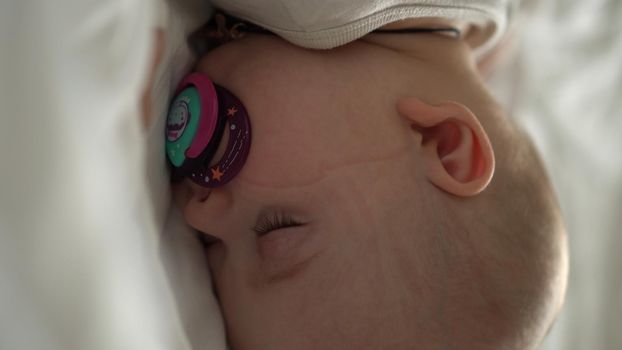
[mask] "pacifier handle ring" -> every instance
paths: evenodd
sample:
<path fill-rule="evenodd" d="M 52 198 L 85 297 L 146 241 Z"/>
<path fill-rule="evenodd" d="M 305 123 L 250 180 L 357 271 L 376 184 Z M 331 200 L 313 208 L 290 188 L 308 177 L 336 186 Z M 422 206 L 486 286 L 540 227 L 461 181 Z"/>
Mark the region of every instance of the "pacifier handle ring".
<path fill-rule="evenodd" d="M 198 158 L 206 147 L 214 135 L 216 129 L 217 119 L 217 115 L 219 108 L 217 95 L 215 87 L 211 80 L 206 75 L 199 72 L 195 72 L 190 74 L 183 80 L 175 91 L 175 95 L 177 95 L 190 86 L 195 86 L 200 92 L 201 115 L 195 138 L 190 146 L 185 152 L 186 158 Z"/>

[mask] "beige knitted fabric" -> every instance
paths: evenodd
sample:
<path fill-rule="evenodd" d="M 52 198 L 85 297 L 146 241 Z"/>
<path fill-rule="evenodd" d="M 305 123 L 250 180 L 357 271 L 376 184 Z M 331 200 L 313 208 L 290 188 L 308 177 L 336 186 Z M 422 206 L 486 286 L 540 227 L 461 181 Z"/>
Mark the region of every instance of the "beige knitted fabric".
<path fill-rule="evenodd" d="M 214 5 L 228 13 L 267 28 L 292 43 L 306 48 L 327 49 L 342 45 L 357 39 L 382 26 L 396 21 L 411 18 L 442 18 L 457 24 L 460 29 L 472 25 L 479 30 L 468 31 L 473 37 L 467 38 L 480 54 L 486 52 L 498 42 L 506 31 L 509 22 L 517 8 L 519 0 L 359 0 L 212 0 Z"/>

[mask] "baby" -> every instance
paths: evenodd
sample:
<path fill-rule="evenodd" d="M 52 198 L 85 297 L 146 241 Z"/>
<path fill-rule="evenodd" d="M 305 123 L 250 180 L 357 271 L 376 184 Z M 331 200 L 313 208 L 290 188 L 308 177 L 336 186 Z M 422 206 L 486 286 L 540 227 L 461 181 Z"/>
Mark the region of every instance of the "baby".
<path fill-rule="evenodd" d="M 224 186 L 211 188 L 187 179 L 176 185 L 177 196 L 188 223 L 211 239 L 206 252 L 232 349 L 533 349 L 541 342 L 561 306 L 565 289 L 566 265 L 565 234 L 554 194 L 530 139 L 509 120 L 487 90 L 476 63 L 499 34 L 481 19 L 467 21 L 469 4 L 460 8 L 461 16 L 445 17 L 437 5 L 434 17 L 414 1 L 400 1 L 402 17 L 390 15 L 395 3 L 385 8 L 376 1 L 357 1 L 355 14 L 335 9 L 326 12 L 337 18 L 365 12 L 361 9 L 372 5 L 377 16 L 360 17 L 367 25 L 314 38 L 312 32 L 296 37 L 283 26 L 272 26 L 268 13 L 282 13 L 284 7 L 306 10 L 303 1 L 292 1 L 279 7 L 266 1 L 243 5 L 219 0 L 218 6 L 263 28 L 247 23 L 219 28 L 234 39 L 210 51 L 199 60 L 196 70 L 237 97 L 244 107 L 253 130 L 250 151 L 242 169 Z M 213 160 L 223 157 L 233 128 L 226 128 Z M 317 11 L 309 13 L 312 22 L 322 24 Z M 508 5 L 501 1 L 495 6 L 507 10 Z M 281 36 L 266 34 L 266 28 Z M 330 28 L 338 28 L 331 17 Z"/>

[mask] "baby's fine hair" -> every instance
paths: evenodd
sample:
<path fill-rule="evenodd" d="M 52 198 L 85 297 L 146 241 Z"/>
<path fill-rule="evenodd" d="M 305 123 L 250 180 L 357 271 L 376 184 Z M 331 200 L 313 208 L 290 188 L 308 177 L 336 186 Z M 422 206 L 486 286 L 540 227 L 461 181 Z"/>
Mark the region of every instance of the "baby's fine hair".
<path fill-rule="evenodd" d="M 507 340 L 499 344 L 487 344 L 502 349 L 531 349 L 536 347 L 549 330 L 561 303 L 565 284 L 565 233 L 556 197 L 542 162 L 529 136 L 512 122 L 506 119 L 507 124 L 502 126 L 505 130 L 497 130 L 497 139 L 491 138 L 496 155 L 496 170 L 492 181 L 487 189 L 479 195 L 469 199 L 469 210 L 463 210 L 463 201 L 455 198 L 447 201 L 444 221 L 449 233 L 456 244 L 456 252 L 466 263 L 465 269 L 469 277 L 463 288 L 470 288 L 473 297 L 481 298 L 472 315 L 478 315 L 480 320 L 465 317 L 464 324 L 481 324 L 482 339 L 500 339 L 492 334 L 502 335 Z M 485 333 L 492 333 L 486 338 Z"/>

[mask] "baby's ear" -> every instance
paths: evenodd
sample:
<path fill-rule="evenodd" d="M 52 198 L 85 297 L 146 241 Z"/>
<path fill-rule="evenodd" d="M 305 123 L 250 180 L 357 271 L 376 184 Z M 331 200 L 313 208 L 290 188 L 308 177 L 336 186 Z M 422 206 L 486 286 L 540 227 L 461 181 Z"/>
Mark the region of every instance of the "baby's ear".
<path fill-rule="evenodd" d="M 486 133 L 476 117 L 466 106 L 453 102 L 445 102 L 439 105 L 430 105 L 414 97 L 406 97 L 398 100 L 397 109 L 400 114 L 411 122 L 413 130 L 421 134 L 421 142 L 427 177 L 433 184 L 449 193 L 460 196 L 469 196 L 476 195 L 487 187 L 493 175 L 495 166 L 493 149 Z"/>

